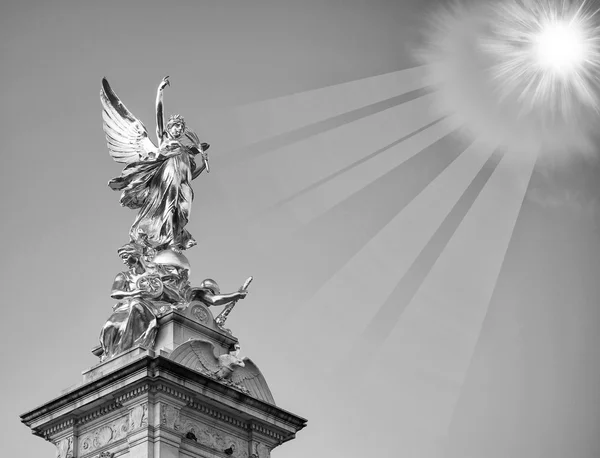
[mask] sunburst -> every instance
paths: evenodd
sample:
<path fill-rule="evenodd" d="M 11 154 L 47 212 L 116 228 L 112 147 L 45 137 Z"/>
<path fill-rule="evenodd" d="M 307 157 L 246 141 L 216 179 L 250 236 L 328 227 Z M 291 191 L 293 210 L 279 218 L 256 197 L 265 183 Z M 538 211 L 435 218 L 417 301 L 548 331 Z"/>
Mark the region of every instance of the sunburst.
<path fill-rule="evenodd" d="M 522 111 L 527 112 L 538 108 L 551 115 L 571 116 L 574 107 L 584 105 L 598 112 L 600 108 L 599 80 L 600 62 L 600 21 L 596 10 L 592 10 L 590 1 L 512 0 L 493 4 L 490 24 L 491 34 L 482 41 L 482 48 L 494 60 L 490 70 L 502 98 L 516 96 L 521 105 Z"/>
<path fill-rule="evenodd" d="M 436 87 L 434 109 L 441 113 L 458 115 L 470 137 L 485 139 L 490 144 L 498 143 L 511 150 L 529 151 L 538 150 L 547 158 L 566 158 L 573 153 L 596 154 L 598 125 L 600 120 L 600 14 L 593 8 L 592 0 L 457 0 L 432 12 L 422 48 L 415 55 L 429 70 L 429 77 Z"/>

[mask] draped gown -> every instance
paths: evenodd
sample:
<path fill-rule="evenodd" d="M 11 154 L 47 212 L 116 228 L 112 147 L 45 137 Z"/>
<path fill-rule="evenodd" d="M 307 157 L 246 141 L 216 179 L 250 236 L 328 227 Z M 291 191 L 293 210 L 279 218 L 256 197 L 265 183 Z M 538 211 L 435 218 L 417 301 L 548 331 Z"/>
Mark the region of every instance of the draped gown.
<path fill-rule="evenodd" d="M 140 210 L 130 230 L 131 241 L 156 248 L 171 247 L 178 249 L 185 249 L 197 243 L 185 228 L 189 220 L 194 193 L 190 183 L 204 168 L 204 164 L 198 169 L 194 157 L 199 151 L 196 146 L 197 142 L 191 135 L 186 135 L 170 153 L 178 152 L 175 156 L 165 157 L 160 155 L 155 159 L 134 162 L 127 165 L 120 176 L 111 180 L 108 185 L 114 190 L 122 191 L 120 202 L 122 206 Z"/>

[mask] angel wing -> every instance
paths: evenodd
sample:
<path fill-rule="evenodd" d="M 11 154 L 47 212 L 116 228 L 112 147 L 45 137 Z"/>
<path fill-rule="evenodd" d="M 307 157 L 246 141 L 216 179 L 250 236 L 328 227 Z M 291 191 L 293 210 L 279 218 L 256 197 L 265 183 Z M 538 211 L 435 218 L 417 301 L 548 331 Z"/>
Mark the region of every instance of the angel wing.
<path fill-rule="evenodd" d="M 264 377 L 256 365 L 248 357 L 243 359 L 245 366 L 243 367 L 237 367 L 233 373 L 231 379 L 232 382 L 244 386 L 256 398 L 269 403 L 275 405 L 275 401 Z"/>
<path fill-rule="evenodd" d="M 192 339 L 180 345 L 169 355 L 169 359 L 197 371 L 202 372 L 215 373 L 219 368 L 219 362 L 214 352 L 215 348 L 211 342 L 199 339 Z"/>
<path fill-rule="evenodd" d="M 100 97 L 103 108 L 103 128 L 106 136 L 109 153 L 116 162 L 125 163 L 127 164 L 145 159 L 151 153 L 157 154 L 157 148 L 150 139 L 147 131 L 144 125 L 127 109 L 114 92 L 105 77 L 103 78 Z"/>

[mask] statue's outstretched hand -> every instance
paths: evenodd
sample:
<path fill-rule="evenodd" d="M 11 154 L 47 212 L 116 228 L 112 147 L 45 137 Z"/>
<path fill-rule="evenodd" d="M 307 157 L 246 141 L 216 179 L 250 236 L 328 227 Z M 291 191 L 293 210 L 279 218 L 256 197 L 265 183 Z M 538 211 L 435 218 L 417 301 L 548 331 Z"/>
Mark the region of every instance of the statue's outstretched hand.
<path fill-rule="evenodd" d="M 169 76 L 165 76 L 159 86 L 159 90 L 163 90 L 167 85 L 170 85 Z"/>

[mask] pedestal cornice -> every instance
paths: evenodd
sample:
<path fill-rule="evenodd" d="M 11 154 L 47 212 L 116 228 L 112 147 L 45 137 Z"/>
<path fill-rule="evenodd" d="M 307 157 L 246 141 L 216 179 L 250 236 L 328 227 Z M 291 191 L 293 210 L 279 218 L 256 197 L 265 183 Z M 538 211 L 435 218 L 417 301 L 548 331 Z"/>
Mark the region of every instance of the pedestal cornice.
<path fill-rule="evenodd" d="M 96 379 L 78 386 L 45 404 L 22 415 L 22 422 L 31 428 L 36 435 L 52 440 L 66 429 L 80 426 L 119 411 L 126 413 L 127 405 L 134 403 L 142 395 L 151 401 L 160 394 L 177 401 L 187 409 L 208 417 L 231 428 L 246 431 L 256 431 L 272 439 L 275 446 L 295 437 L 295 433 L 306 425 L 306 420 L 275 406 L 255 398 L 168 359 L 151 351 L 147 350 L 136 359 Z"/>

